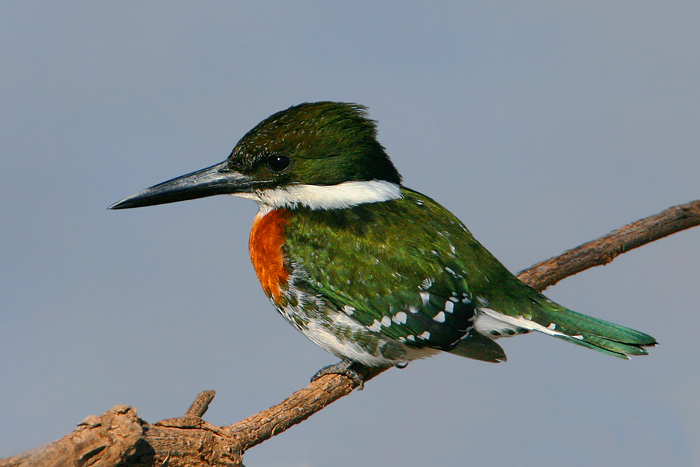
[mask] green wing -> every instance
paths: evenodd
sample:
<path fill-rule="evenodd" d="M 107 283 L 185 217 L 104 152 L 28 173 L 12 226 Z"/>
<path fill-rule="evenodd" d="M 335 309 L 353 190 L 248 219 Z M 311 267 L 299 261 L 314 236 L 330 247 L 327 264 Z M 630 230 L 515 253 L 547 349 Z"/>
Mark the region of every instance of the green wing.
<path fill-rule="evenodd" d="M 438 204 L 421 194 L 403 188 L 404 198 L 386 202 L 360 205 L 350 209 L 319 211 L 297 210 L 287 226 L 287 239 L 284 247 L 286 256 L 304 271 L 309 292 L 318 295 L 372 330 L 417 347 L 428 346 L 490 361 L 505 359 L 502 349 L 490 339 L 467 335 L 474 323 L 476 294 L 470 284 L 480 287 L 499 277 L 513 276 L 476 241 L 460 221 Z"/>

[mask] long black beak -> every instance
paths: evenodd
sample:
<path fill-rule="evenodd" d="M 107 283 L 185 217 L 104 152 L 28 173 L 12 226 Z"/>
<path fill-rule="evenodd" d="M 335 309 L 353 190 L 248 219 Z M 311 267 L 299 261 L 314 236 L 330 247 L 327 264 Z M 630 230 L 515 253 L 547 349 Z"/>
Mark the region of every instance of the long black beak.
<path fill-rule="evenodd" d="M 228 169 L 225 161 L 221 163 L 159 184 L 143 190 L 112 205 L 107 209 L 124 209 L 148 206 L 175 202 L 206 197 L 221 194 L 229 194 L 249 191 L 253 184 L 253 179 L 238 172 Z"/>

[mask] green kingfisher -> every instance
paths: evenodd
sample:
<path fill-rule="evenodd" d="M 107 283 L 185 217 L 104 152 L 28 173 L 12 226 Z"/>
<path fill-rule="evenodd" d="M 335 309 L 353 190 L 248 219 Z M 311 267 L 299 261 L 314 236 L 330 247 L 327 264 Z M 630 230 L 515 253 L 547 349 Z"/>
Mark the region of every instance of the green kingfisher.
<path fill-rule="evenodd" d="M 401 176 L 377 139 L 376 123 L 368 118 L 366 107 L 350 103 L 318 102 L 293 106 L 264 119 L 238 142 L 226 161 L 148 188 L 109 207 L 113 209 L 133 208 L 225 194 L 254 200 L 259 206 L 248 241 L 251 260 L 265 294 L 283 317 L 316 344 L 343 360 L 320 373 L 343 372 L 356 378 L 352 363 L 375 367 L 404 366 L 407 362 L 443 351 L 488 362 L 506 361 L 506 355 L 495 339 L 536 331 L 621 358 L 647 354 L 645 347 L 656 345 L 655 339 L 647 334 L 566 309 L 521 282 L 474 238 L 462 222 L 434 200 L 401 184 Z"/>

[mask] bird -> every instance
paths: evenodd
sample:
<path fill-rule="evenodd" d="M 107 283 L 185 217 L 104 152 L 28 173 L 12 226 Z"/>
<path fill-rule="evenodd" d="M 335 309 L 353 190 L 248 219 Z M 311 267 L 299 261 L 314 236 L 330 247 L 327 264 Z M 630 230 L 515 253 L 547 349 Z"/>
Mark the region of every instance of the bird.
<path fill-rule="evenodd" d="M 646 348 L 658 344 L 650 335 L 570 310 L 524 284 L 475 239 L 471 232 L 455 215 L 429 197 L 403 185 L 402 178 L 377 137 L 377 125 L 363 105 L 326 101 L 299 104 L 267 117 L 242 137 L 224 162 L 147 188 L 110 206 L 109 210 L 135 208 L 226 194 L 255 201 L 259 207 L 249 237 L 249 255 L 264 293 L 283 317 L 314 343 L 342 360 L 317 372 L 312 380 L 329 373 L 345 374 L 363 385 L 359 367 L 405 367 L 409 362 L 443 352 L 486 362 L 506 362 L 505 352 L 495 340 L 535 331 L 621 358 L 648 354 Z"/>

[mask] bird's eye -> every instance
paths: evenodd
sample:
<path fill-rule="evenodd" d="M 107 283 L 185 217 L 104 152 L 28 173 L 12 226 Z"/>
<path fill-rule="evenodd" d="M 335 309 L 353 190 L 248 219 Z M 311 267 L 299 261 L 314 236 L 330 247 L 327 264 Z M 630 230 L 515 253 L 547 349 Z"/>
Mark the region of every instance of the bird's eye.
<path fill-rule="evenodd" d="M 290 166 L 291 161 L 288 156 L 282 155 L 272 155 L 267 159 L 266 164 L 269 169 L 274 172 L 282 172 Z"/>

